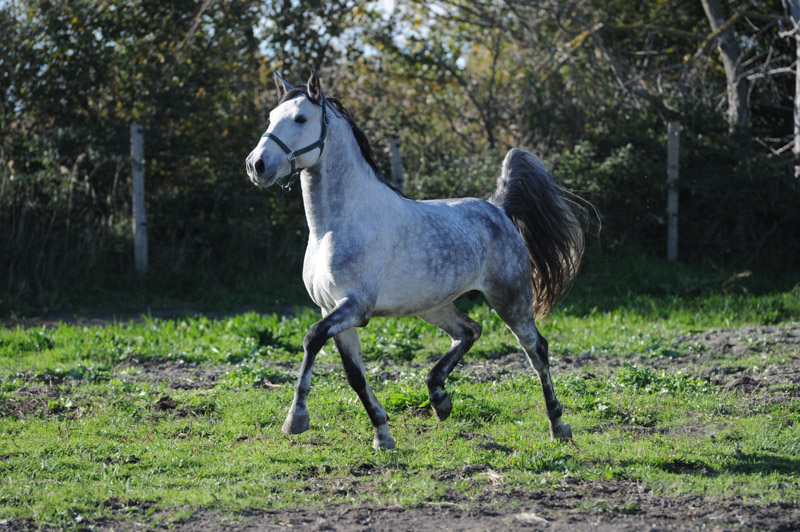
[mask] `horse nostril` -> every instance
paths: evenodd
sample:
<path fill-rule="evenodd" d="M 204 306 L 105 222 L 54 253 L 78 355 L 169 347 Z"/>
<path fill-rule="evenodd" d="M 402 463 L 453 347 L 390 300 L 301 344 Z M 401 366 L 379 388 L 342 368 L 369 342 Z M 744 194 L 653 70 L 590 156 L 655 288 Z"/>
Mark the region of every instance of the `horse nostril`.
<path fill-rule="evenodd" d="M 255 169 L 257 173 L 259 175 L 264 173 L 265 169 L 265 163 L 260 159 L 256 161 L 255 165 Z"/>

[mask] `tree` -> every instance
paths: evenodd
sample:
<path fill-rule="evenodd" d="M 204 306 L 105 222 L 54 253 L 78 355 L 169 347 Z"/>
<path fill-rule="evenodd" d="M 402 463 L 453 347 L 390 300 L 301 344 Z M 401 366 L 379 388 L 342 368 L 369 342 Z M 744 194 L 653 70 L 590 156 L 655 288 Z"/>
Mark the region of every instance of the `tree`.
<path fill-rule="evenodd" d="M 794 175 L 796 178 L 800 178 L 800 75 L 800 32 L 800 0 L 785 0 L 785 6 L 794 27 L 785 35 L 792 37 L 795 42 L 795 74 L 793 116 L 793 153 L 795 158 Z"/>
<path fill-rule="evenodd" d="M 338 61 L 351 50 L 351 40 L 357 37 L 359 24 L 365 23 L 373 14 L 365 0 L 278 0 L 265 3 L 264 10 L 261 22 L 265 55 L 264 59 L 269 62 L 271 69 L 279 69 L 289 78 L 293 76 L 305 77 L 311 69 L 322 71 Z"/>
<path fill-rule="evenodd" d="M 738 231 L 736 242 L 756 242 L 755 226 L 770 234 L 788 222 L 772 222 L 775 198 L 793 197 L 774 176 L 785 171 L 791 146 L 800 159 L 800 123 L 800 96 L 796 96 L 794 125 L 789 100 L 799 93 L 798 34 L 785 15 L 797 1 L 762 0 L 725 18 L 721 0 L 639 2 L 632 0 L 572 2 L 516 0 L 396 0 L 391 14 L 364 0 L 280 0 L 273 2 L 205 0 L 52 2 L 45 0 L 0 1 L 0 246 L 0 282 L 18 293 L 92 278 L 86 272 L 127 271 L 129 149 L 128 128 L 134 120 L 145 125 L 150 227 L 164 263 L 176 268 L 217 264 L 225 271 L 247 270 L 255 255 L 236 260 L 238 251 L 277 234 L 302 234 L 302 207 L 298 197 L 273 191 L 248 195 L 240 162 L 266 123 L 267 112 L 275 103 L 270 76 L 277 68 L 290 79 L 304 79 L 310 67 L 320 69 L 330 91 L 342 99 L 371 139 L 379 161 L 388 171 L 388 157 L 380 148 L 396 137 L 401 140 L 409 194 L 418 198 L 489 194 L 504 150 L 514 145 L 531 149 L 549 162 L 570 186 L 582 188 L 605 212 L 610 241 L 649 241 L 662 233 L 656 203 L 662 195 L 664 120 L 681 119 L 687 153 L 698 146 L 694 164 L 705 173 L 694 181 L 687 171 L 684 192 L 720 200 L 694 203 L 706 209 L 738 201 L 725 177 L 738 176 L 754 214 L 732 221 L 723 210 L 711 224 L 698 206 L 698 242 L 729 242 L 717 237 L 719 225 Z M 748 180 L 762 177 L 775 187 L 752 188 Z M 731 136 L 727 124 L 748 124 Z"/>
<path fill-rule="evenodd" d="M 731 128 L 747 126 L 749 119 L 748 90 L 746 80 L 741 73 L 741 54 L 732 27 L 741 14 L 737 12 L 728 18 L 718 0 L 701 0 L 706 15 L 713 31 L 713 35 L 718 41 L 718 49 L 724 66 L 727 85 L 727 111 L 728 121 Z"/>
<path fill-rule="evenodd" d="M 232 185 L 222 161 L 243 148 L 261 124 L 251 97 L 258 85 L 258 43 L 252 32 L 252 20 L 259 17 L 257 2 L 174 1 L 52 2 L 34 0 L 3 4 L 2 10 L 4 52 L 0 69 L 11 73 L 2 77 L 4 98 L 0 137 L 4 161 L 15 175 L 7 187 L 0 210 L 0 247 L 4 248 L 0 273 L 8 289 L 20 292 L 34 288 L 41 292 L 66 278 L 87 282 L 86 270 L 104 263 L 107 271 L 126 271 L 126 248 L 115 243 L 128 235 L 129 125 L 134 121 L 145 124 L 149 200 L 152 210 L 171 203 L 171 214 L 190 211 L 189 218 L 219 216 L 220 207 L 210 195 L 207 201 L 185 201 L 187 192 Z M 163 217 L 151 227 L 165 241 L 183 241 L 191 224 L 168 224 Z M 184 196 L 180 211 L 170 198 Z"/>

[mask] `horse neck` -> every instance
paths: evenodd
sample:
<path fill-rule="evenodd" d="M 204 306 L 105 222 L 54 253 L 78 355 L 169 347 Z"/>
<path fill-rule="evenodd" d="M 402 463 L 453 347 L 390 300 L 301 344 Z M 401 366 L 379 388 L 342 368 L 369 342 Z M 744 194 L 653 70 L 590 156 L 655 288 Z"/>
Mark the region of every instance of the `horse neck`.
<path fill-rule="evenodd" d="M 301 175 L 301 185 L 305 212 L 310 231 L 310 238 L 318 238 L 331 231 L 344 229 L 350 221 L 364 222 L 364 218 L 371 212 L 380 212 L 380 206 L 393 202 L 394 191 L 378 180 L 373 171 L 362 155 L 348 124 L 340 120 L 331 119 L 329 134 L 321 159 L 314 167 L 304 170 Z"/>

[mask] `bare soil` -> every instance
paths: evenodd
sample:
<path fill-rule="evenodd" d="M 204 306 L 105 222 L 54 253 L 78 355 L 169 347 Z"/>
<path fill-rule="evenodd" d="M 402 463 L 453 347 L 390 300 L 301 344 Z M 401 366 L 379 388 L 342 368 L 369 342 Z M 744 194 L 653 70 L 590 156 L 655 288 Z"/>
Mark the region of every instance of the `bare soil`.
<path fill-rule="evenodd" d="M 505 491 L 489 489 L 468 500 L 462 494 L 451 493 L 442 500 L 409 508 L 398 506 L 358 506 L 339 505 L 320 508 L 305 508 L 250 511 L 234 515 L 211 511 L 198 511 L 191 518 L 169 525 L 176 531 L 226 530 L 230 531 L 309 530 L 338 531 L 437 531 L 534 530 L 572 532 L 579 530 L 617 531 L 662 530 L 763 530 L 786 531 L 796 530 L 800 521 L 800 505 L 778 503 L 756 506 L 695 496 L 676 497 L 651 492 L 628 480 L 596 482 L 571 482 L 568 477 L 557 489 L 538 492 Z M 143 530 L 156 515 L 143 522 L 133 519 L 125 522 L 97 523 L 101 529 L 108 525 L 117 530 Z"/>
<path fill-rule="evenodd" d="M 149 359 L 133 359 L 124 361 L 117 369 L 126 373 L 125 379 L 136 382 L 141 381 L 166 383 L 171 389 L 205 389 L 214 387 L 219 377 L 230 370 L 230 366 L 203 365 L 178 361 L 153 360 Z"/>
<path fill-rule="evenodd" d="M 119 516 L 119 520 L 86 523 L 95 530 L 146 530 L 160 527 L 152 523 L 169 523 L 162 528 L 186 531 L 228 530 L 232 531 L 305 530 L 352 531 L 483 530 L 612 531 L 625 530 L 800 530 L 800 505 L 782 502 L 758 506 L 703 496 L 682 496 L 653 492 L 630 480 L 584 482 L 566 477 L 554 490 L 525 492 L 504 490 L 502 484 L 486 488 L 471 499 L 454 490 L 437 501 L 408 508 L 397 506 L 330 506 L 321 508 L 263 509 L 234 514 L 196 509 L 187 520 L 172 522 L 169 514 Z M 625 361 L 652 368 L 677 368 L 738 392 L 754 406 L 800 398 L 800 324 L 710 331 L 677 339 L 678 350 L 660 357 L 618 356 L 613 361 L 593 353 L 553 357 L 553 364 L 556 374 L 572 371 L 606 373 Z M 171 388 L 211 388 L 226 368 L 162 362 L 132 361 L 128 379 L 168 382 Z M 511 354 L 491 360 L 469 362 L 459 369 L 462 374 L 478 380 L 502 380 L 516 373 L 532 374 L 522 354 Z M 756 370 L 736 362 L 756 356 L 781 361 Z M 463 478 L 488 473 L 479 466 L 440 474 Z M 16 409 L 41 408 L 47 397 L 31 392 L 30 404 L 15 404 Z M 31 529 L 26 522 L 0 522 L 0 531 Z M 355 465 L 350 473 L 355 477 L 373 474 L 368 464 Z M 325 490 L 324 481 L 312 475 L 308 479 L 310 491 Z M 167 395 L 154 407 L 168 409 L 177 407 Z M 397 368 L 388 365 L 380 377 L 391 380 Z M 499 445 L 484 437 L 479 445 Z M 320 368 L 324 374 L 336 368 Z"/>
<path fill-rule="evenodd" d="M 343 531 L 393 530 L 397 531 L 438 530 L 446 531 L 499 530 L 541 530 L 556 531 L 593 530 L 608 531 L 631 530 L 800 530 L 800 505 L 777 503 L 758 506 L 707 497 L 672 496 L 668 493 L 653 493 L 629 480 L 581 482 L 566 478 L 556 490 L 533 492 L 506 491 L 490 488 L 470 499 L 457 492 L 448 493 L 442 500 L 413 507 L 340 506 L 257 511 L 235 516 L 203 511 L 175 527 L 179 530 L 207 530 L 221 528 L 244 531 L 297 529 Z M 735 330 L 714 330 L 677 339 L 678 346 L 688 347 L 688 354 L 678 355 L 669 352 L 658 358 L 622 357 L 610 364 L 611 368 L 626 360 L 636 364 L 654 368 L 678 367 L 718 385 L 737 390 L 754 402 L 793 399 L 800 396 L 800 325 L 752 327 Z M 510 354 L 496 359 L 466 364 L 460 368 L 462 373 L 478 380 L 503 380 L 517 373 L 532 374 L 522 354 Z M 553 357 L 557 371 L 585 371 L 603 373 L 609 371 L 609 360 L 592 352 L 577 356 Z M 737 365 L 735 361 L 756 355 L 782 358 L 786 362 L 758 371 Z M 460 471 L 441 473 L 464 478 L 484 472 L 480 467 L 467 467 Z M 371 473 L 356 465 L 351 473 L 355 476 Z M 480 445 L 498 445 L 490 439 Z"/>

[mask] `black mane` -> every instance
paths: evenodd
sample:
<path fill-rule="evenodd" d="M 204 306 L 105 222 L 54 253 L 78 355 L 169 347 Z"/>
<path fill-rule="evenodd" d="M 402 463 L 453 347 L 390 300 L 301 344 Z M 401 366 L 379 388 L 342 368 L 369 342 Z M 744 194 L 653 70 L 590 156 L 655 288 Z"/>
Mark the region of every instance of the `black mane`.
<path fill-rule="evenodd" d="M 364 133 L 355 122 L 352 116 L 339 100 L 324 94 L 325 101 L 329 104 L 343 117 L 344 117 L 350 126 L 362 155 L 379 180 L 393 190 L 404 197 L 407 197 L 395 187 L 391 183 L 383 174 L 379 168 L 369 141 Z M 305 86 L 300 87 L 295 87 L 286 92 L 280 100 L 279 105 L 287 101 L 302 96 L 306 96 L 313 104 L 320 105 L 320 102 L 309 95 Z"/>

